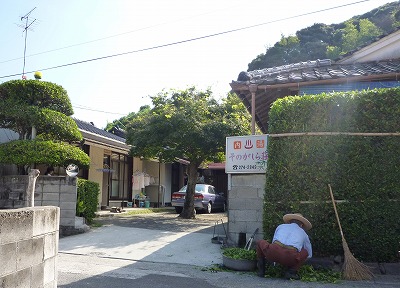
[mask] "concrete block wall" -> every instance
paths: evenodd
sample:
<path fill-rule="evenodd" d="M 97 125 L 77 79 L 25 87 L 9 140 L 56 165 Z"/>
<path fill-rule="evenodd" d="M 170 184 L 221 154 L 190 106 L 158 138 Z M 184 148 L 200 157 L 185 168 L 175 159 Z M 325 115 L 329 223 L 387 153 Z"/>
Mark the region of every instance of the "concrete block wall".
<path fill-rule="evenodd" d="M 75 228 L 76 201 L 77 193 L 76 178 L 65 177 L 61 176 L 39 176 L 35 182 L 34 206 L 56 206 L 60 208 L 60 224 L 62 228 L 67 227 Z M 26 207 L 26 191 L 28 184 L 28 176 L 24 175 L 19 176 L 6 176 L 0 177 L 0 209 L 12 209 Z"/>
<path fill-rule="evenodd" d="M 60 207 L 60 226 L 65 227 L 74 227 L 75 225 L 76 206 L 77 194 L 76 178 L 65 177 L 61 176 L 39 176 L 37 179 L 35 189 L 35 206 L 55 206 Z"/>
<path fill-rule="evenodd" d="M 265 174 L 233 174 L 231 180 L 231 189 L 228 194 L 228 233 L 230 240 L 237 244 L 239 243 L 239 233 L 246 233 L 247 241 L 258 227 L 259 230 L 255 237 L 255 240 L 262 239 L 263 235 L 262 225 L 263 213 L 263 203 L 265 188 Z"/>
<path fill-rule="evenodd" d="M 0 270 L 0 287 L 4 288 L 27 287 L 32 287 L 57 288 L 57 260 L 58 248 L 60 211 L 59 207 L 49 206 L 44 207 L 35 207 L 15 209 L 0 210 L 0 257 L 1 261 Z"/>

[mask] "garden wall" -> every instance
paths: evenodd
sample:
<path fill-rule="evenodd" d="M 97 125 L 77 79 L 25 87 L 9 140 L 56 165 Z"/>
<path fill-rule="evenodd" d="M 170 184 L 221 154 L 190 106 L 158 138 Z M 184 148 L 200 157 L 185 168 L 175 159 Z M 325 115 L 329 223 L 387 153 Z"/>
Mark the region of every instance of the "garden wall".
<path fill-rule="evenodd" d="M 1 261 L 0 270 L 0 287 L 6 288 L 23 287 L 57 287 L 57 255 L 58 251 L 60 207 L 48 206 L 46 207 L 33 207 L 17 209 L 0 210 L 0 257 Z"/>
<path fill-rule="evenodd" d="M 76 178 L 57 176 L 39 176 L 36 181 L 34 199 L 34 206 L 56 206 L 60 208 L 60 229 L 61 235 L 73 233 L 70 231 L 75 229 L 76 202 L 77 196 L 77 191 Z M 6 176 L 0 177 L 0 209 L 12 209 L 26 207 L 26 192 L 29 180 L 27 175 L 18 175 L 16 176 Z"/>
<path fill-rule="evenodd" d="M 228 196 L 228 220 L 229 218 L 228 227 L 228 235 L 230 240 L 239 245 L 239 236 L 241 233 L 245 233 L 247 241 L 257 228 L 260 228 L 255 238 L 255 239 L 262 239 L 263 235 L 262 225 L 263 217 L 263 202 L 265 190 L 265 174 L 235 174 L 237 175 L 232 175 L 231 186 Z"/>

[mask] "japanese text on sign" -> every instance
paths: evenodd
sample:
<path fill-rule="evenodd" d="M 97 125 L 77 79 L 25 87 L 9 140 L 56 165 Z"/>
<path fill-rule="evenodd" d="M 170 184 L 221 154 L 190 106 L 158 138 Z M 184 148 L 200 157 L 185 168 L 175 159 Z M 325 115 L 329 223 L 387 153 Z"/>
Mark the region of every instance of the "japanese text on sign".
<path fill-rule="evenodd" d="M 267 135 L 253 135 L 249 136 L 244 136 L 226 137 L 226 165 L 225 169 L 226 173 L 265 173 L 268 156 L 267 149 Z"/>

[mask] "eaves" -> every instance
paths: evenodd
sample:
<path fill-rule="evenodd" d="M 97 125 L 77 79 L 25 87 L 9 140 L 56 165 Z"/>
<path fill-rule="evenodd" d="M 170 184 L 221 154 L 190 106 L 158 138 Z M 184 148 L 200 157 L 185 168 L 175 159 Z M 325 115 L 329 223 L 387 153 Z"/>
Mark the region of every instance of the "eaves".
<path fill-rule="evenodd" d="M 126 153 L 130 151 L 131 146 L 126 144 L 123 142 L 111 139 L 91 132 L 85 130 L 79 129 L 85 141 L 85 144 L 93 144 L 99 147 L 102 147 L 106 149 L 111 149 L 117 152 Z"/>

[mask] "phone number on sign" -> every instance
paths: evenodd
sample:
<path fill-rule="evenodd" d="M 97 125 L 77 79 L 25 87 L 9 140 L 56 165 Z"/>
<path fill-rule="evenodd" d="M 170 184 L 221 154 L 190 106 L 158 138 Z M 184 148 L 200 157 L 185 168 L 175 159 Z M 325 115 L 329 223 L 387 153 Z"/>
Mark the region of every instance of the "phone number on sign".
<path fill-rule="evenodd" d="M 258 165 L 234 165 L 232 166 L 233 170 L 254 170 L 258 168 L 260 168 L 256 166 Z"/>

